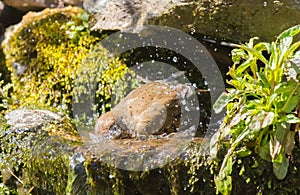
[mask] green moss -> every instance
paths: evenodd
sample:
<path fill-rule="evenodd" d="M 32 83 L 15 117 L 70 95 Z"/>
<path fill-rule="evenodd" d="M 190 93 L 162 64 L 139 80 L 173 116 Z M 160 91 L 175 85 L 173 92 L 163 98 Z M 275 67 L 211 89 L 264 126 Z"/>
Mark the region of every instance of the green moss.
<path fill-rule="evenodd" d="M 12 73 L 11 77 L 13 85 L 13 90 L 12 97 L 15 103 L 14 107 L 18 107 L 45 108 L 62 111 L 71 115 L 72 113 L 71 109 L 74 81 L 76 78 L 77 72 L 82 63 L 95 49 L 99 50 L 99 42 L 106 35 L 95 33 L 91 34 L 87 25 L 88 16 L 82 9 L 74 7 L 59 9 L 45 9 L 44 11 L 36 13 L 29 13 L 23 17 L 22 22 L 14 27 L 8 34 L 9 35 L 2 44 L 6 58 L 6 63 L 9 69 Z M 102 61 L 105 66 L 104 72 L 100 72 L 101 78 L 96 80 L 101 84 L 97 95 L 103 97 L 107 100 L 110 96 L 110 89 L 119 77 L 115 75 L 123 75 L 127 66 L 118 59 L 112 59 L 107 57 L 107 52 L 101 52 L 97 54 L 97 59 Z M 15 62 L 25 68 L 25 71 L 18 74 L 14 67 Z M 105 101 L 98 101 L 102 103 Z"/>
<path fill-rule="evenodd" d="M 82 153 L 86 160 L 82 166 L 84 171 L 78 173 L 73 185 L 73 194 L 84 194 L 88 193 L 95 194 L 96 192 L 100 194 L 167 194 L 197 194 L 213 195 L 217 193 L 214 181 L 215 175 L 221 167 L 205 152 L 205 146 L 203 140 L 194 140 L 191 144 L 181 156 L 163 167 L 147 171 L 131 171 L 121 170 L 103 162 L 95 156 L 91 157 L 84 152 Z M 246 157 L 238 157 L 234 159 L 236 162 L 233 167 L 232 178 L 232 194 L 299 194 L 300 190 L 298 183 L 300 182 L 299 173 L 300 162 L 299 153 L 300 149 L 298 145 L 292 153 L 293 158 L 290 163 L 289 173 L 284 180 L 279 180 L 274 176 L 271 163 L 262 159 L 255 153 Z M 219 156 L 224 156 L 227 148 L 223 146 Z M 224 145 L 229 144 L 224 142 Z M 92 150 L 87 148 L 86 150 Z"/>
<path fill-rule="evenodd" d="M 70 156 L 72 155 L 68 148 L 72 145 L 81 143 L 79 136 L 73 126 L 67 118 L 59 119 L 47 122 L 43 124 L 28 128 L 12 127 L 8 126 L 2 117 L 0 131 L 0 156 L 1 160 L 0 164 L 0 168 L 2 176 L 2 185 L 6 185 L 9 190 L 17 190 L 19 194 L 27 194 L 30 192 L 38 193 L 39 192 L 64 194 L 66 189 L 68 179 L 69 163 Z"/>

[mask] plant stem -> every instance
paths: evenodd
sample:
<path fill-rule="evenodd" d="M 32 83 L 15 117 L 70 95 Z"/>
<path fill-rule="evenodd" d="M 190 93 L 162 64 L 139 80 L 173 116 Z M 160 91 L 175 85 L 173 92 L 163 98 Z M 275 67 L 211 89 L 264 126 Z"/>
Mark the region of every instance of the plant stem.
<path fill-rule="evenodd" d="M 239 136 L 232 144 L 231 148 L 228 151 L 222 163 L 220 170 L 220 172 L 224 169 L 227 162 L 227 160 L 229 157 L 230 156 L 231 156 L 235 149 L 242 140 L 248 135 L 249 131 L 249 129 L 245 130 L 247 131 L 243 131 L 245 132 Z"/>

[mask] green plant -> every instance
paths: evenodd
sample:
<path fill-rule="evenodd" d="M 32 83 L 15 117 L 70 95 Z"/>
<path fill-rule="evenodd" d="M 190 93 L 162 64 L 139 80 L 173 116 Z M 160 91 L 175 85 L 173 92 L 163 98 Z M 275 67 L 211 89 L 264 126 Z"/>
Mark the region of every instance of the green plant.
<path fill-rule="evenodd" d="M 86 33 L 90 33 L 89 24 L 89 15 L 87 12 L 83 12 L 83 13 L 78 14 L 73 20 L 68 22 L 64 25 L 62 25 L 61 29 L 66 31 L 70 39 L 77 39 L 82 36 Z"/>
<path fill-rule="evenodd" d="M 269 43 L 263 42 L 255 44 L 254 41 L 258 38 L 253 38 L 245 45 L 235 45 L 237 48 L 232 51 L 233 66 L 228 73 L 232 78 L 228 83 L 234 88 L 230 88 L 219 97 L 214 106 L 214 110 L 218 112 L 226 107 L 227 113 L 222 125 L 212 138 L 210 149 L 212 157 L 217 159 L 220 143 L 220 141 L 229 141 L 227 152 L 224 157 L 218 174 L 215 178 L 215 182 L 218 191 L 224 194 L 230 194 L 232 187 L 232 181 L 231 174 L 233 165 L 237 157 L 244 157 L 249 155 L 254 151 L 262 158 L 273 163 L 273 172 L 278 179 L 284 179 L 288 171 L 289 161 L 288 157 L 291 153 L 295 145 L 295 135 L 298 130 L 299 133 L 300 115 L 300 86 L 299 82 L 300 78 L 300 66 L 298 62 L 300 58 L 300 51 L 297 51 L 300 45 L 300 41 L 294 42 L 293 39 L 300 31 L 300 24 L 281 33 L 275 42 Z"/>

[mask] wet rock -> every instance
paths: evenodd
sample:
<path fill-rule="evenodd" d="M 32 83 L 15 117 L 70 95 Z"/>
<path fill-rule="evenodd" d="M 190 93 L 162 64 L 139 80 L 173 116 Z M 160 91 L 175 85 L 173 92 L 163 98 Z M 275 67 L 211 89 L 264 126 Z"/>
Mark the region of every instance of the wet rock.
<path fill-rule="evenodd" d="M 15 190 L 20 194 L 26 194 L 31 193 L 38 194 L 42 193 L 47 194 L 55 192 L 63 194 L 67 185 L 69 158 L 72 155 L 69 149 L 70 145 L 80 143 L 80 139 L 69 119 L 51 111 L 41 110 L 17 109 L 6 114 L 5 118 L 1 118 L 0 131 L 0 167 L 2 178 L 2 183 Z"/>
<path fill-rule="evenodd" d="M 159 135 L 164 133 L 168 134 L 174 132 L 179 131 L 180 122 L 182 122 L 181 117 L 183 118 L 182 107 L 186 106 L 189 97 L 193 95 L 192 87 L 185 84 L 179 84 L 181 83 L 174 84 L 164 81 L 154 81 L 145 84 L 134 90 L 129 94 L 109 112 L 102 115 L 98 120 L 95 127 L 95 133 L 99 136 L 109 133 L 114 138 L 139 137 L 140 136 Z"/>
<path fill-rule="evenodd" d="M 281 31 L 296 24 L 300 23 L 299 1 L 284 0 L 280 1 L 266 0 L 245 1 L 243 0 L 190 0 L 172 1 L 168 0 L 158 1 L 138 1 L 134 1 L 140 6 L 127 6 L 126 1 L 118 0 L 110 1 L 100 0 L 94 1 L 86 0 L 84 5 L 87 10 L 95 15 L 92 24 L 94 30 L 99 29 L 107 29 L 124 30 L 141 26 L 141 24 L 158 25 L 173 27 L 195 35 L 205 35 L 206 38 L 212 39 L 225 40 L 235 42 L 243 42 L 247 41 L 254 36 L 258 36 L 265 41 L 272 41 Z M 134 20 L 139 22 L 132 22 Z"/>
<path fill-rule="evenodd" d="M 23 109 L 20 109 L 12 111 L 5 115 L 5 119 L 7 120 L 7 124 L 9 124 L 13 130 L 14 129 L 31 128 L 37 126 L 44 125 L 42 124 L 48 123 L 54 120 L 62 120 L 61 116 L 55 113 L 45 110 L 31 110 Z"/>
<path fill-rule="evenodd" d="M 20 1 L 12 0 L 3 0 L 5 4 L 6 4 L 12 7 L 16 8 L 20 10 L 26 11 L 33 10 L 37 10 L 45 8 L 51 8 L 60 7 L 68 5 L 77 6 L 82 6 L 83 0 L 24 0 Z"/>
<path fill-rule="evenodd" d="M 192 141 L 188 148 L 173 161 L 158 168 L 142 171 L 127 171 L 123 169 L 118 169 L 119 165 L 124 163 L 129 167 L 142 162 L 132 160 L 126 155 L 130 153 L 134 153 L 139 156 L 142 161 L 143 158 L 145 164 L 158 159 L 153 158 L 147 159 L 145 152 L 151 149 L 164 147 L 169 140 L 145 140 L 141 141 L 135 140 L 113 140 L 119 147 L 113 154 L 105 153 L 99 154 L 95 149 L 95 145 L 79 147 L 75 150 L 75 157 L 80 156 L 85 159 L 82 163 L 78 164 L 77 169 L 86 171 L 77 171 L 72 188 L 72 194 L 84 194 L 88 192 L 96 192 L 102 194 L 161 194 L 165 195 L 172 194 L 207 194 L 212 195 L 216 193 L 214 185 L 214 178 L 213 174 L 217 173 L 218 168 L 203 149 L 209 141 L 197 138 Z M 300 179 L 298 176 L 300 167 L 299 152 L 299 146 L 293 152 L 288 175 L 284 180 L 277 180 L 273 173 L 271 163 L 263 160 L 257 155 L 252 155 L 245 158 L 237 158 L 238 163 L 234 164 L 232 173 L 233 189 L 232 194 L 257 194 L 262 192 L 268 194 L 272 194 L 275 192 L 281 194 L 299 194 L 300 190 L 298 183 Z M 115 161 L 116 165 L 108 164 L 102 159 L 109 158 L 112 163 L 115 159 L 113 155 L 123 155 L 123 161 Z M 99 144 L 98 148 L 102 147 L 106 147 L 105 143 Z M 167 148 L 165 155 L 173 149 L 174 148 Z M 162 155 L 160 159 L 166 159 Z M 271 181 L 272 187 L 269 186 Z M 146 145 L 150 147 L 143 147 Z"/>
<path fill-rule="evenodd" d="M 7 188 L 20 194 L 100 194 L 215 194 L 214 175 L 220 169 L 210 158 L 206 150 L 209 140 L 198 138 L 193 139 L 185 150 L 177 155 L 174 160 L 157 168 L 140 171 L 129 171 L 117 168 L 122 164 L 128 167 L 138 164 L 152 163 L 158 160 L 164 162 L 167 156 L 174 151 L 176 147 L 166 147 L 172 138 L 148 140 L 132 140 L 127 139 L 113 140 L 115 148 L 112 153 L 106 152 L 106 147 L 112 147 L 104 142 L 97 144 L 83 144 L 78 140 L 78 136 L 67 119 L 59 114 L 44 110 L 36 110 L 20 109 L 8 113 L 5 118 L 0 118 L 0 166 L 2 181 Z M 277 193 L 282 194 L 299 194 L 300 190 L 299 184 L 300 180 L 299 175 L 300 166 L 299 147 L 298 142 L 290 160 L 289 172 L 285 180 L 277 180 L 273 173 L 271 163 L 263 160 L 256 154 L 243 158 L 235 158 L 239 163 L 234 164 L 232 173 L 233 189 L 233 194 L 239 194 L 243 193 L 252 194 L 262 193 L 267 194 Z M 150 150 L 156 150 L 160 148 L 164 148 L 162 155 L 156 157 L 144 155 Z M 109 159 L 112 164 L 106 163 L 105 159 Z M 131 159 L 131 154 L 135 154 L 135 159 Z M 118 159 L 112 157 L 118 155 L 122 157 Z"/>

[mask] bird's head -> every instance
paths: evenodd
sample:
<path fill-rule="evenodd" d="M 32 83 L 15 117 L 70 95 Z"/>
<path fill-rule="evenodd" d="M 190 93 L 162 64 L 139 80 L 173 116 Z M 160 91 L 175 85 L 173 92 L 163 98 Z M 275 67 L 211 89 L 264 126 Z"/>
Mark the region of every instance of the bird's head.
<path fill-rule="evenodd" d="M 112 111 L 105 113 L 99 117 L 99 118 L 96 123 L 95 128 L 95 134 L 99 136 L 99 135 L 103 135 L 109 133 L 109 130 L 114 126 L 116 122 L 116 118 Z"/>

